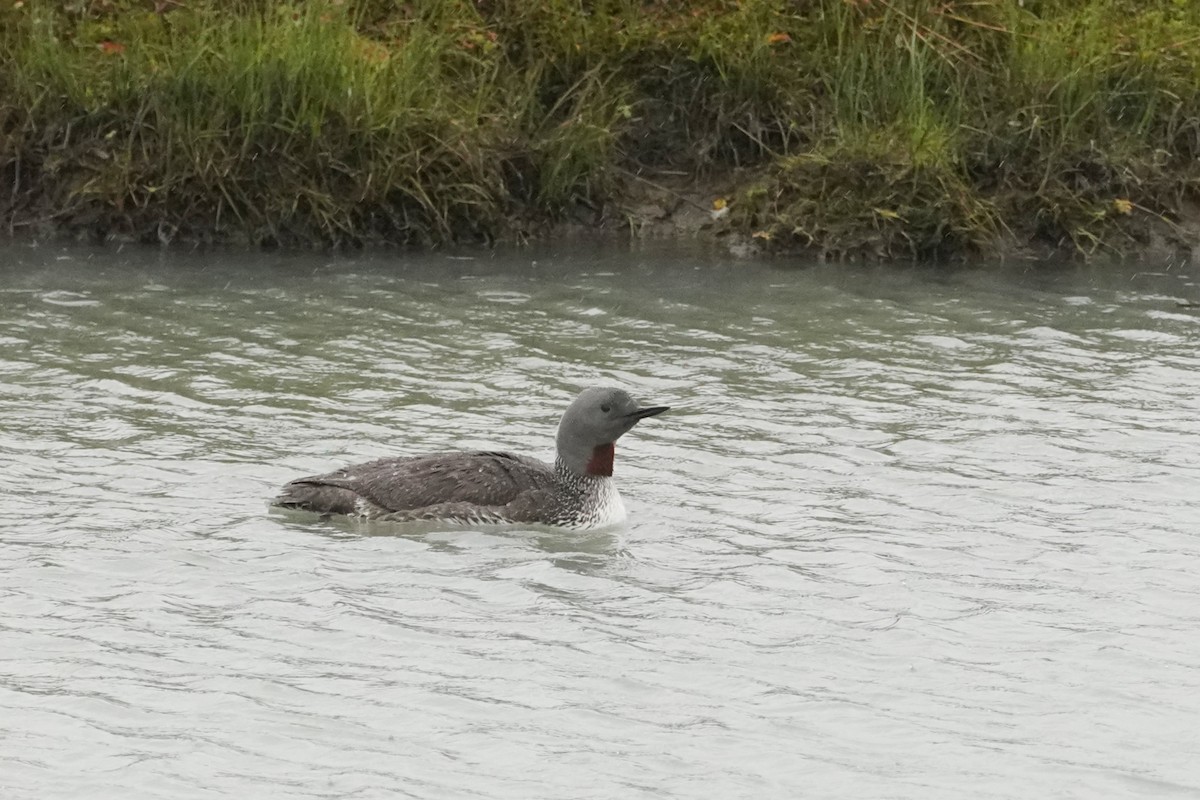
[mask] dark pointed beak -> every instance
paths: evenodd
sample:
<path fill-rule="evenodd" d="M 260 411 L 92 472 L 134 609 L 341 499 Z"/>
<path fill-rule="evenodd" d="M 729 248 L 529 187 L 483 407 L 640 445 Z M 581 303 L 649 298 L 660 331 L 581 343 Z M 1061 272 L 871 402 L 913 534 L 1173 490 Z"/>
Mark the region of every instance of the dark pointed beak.
<path fill-rule="evenodd" d="M 658 415 L 669 410 L 669 407 L 663 406 L 657 406 L 638 409 L 625 416 L 626 418 L 635 421 Z"/>

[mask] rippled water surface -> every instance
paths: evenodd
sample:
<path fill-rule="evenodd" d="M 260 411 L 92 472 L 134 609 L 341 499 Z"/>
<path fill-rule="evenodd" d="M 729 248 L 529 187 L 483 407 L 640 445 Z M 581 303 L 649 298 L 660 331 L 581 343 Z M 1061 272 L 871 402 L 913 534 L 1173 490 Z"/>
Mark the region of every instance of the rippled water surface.
<path fill-rule="evenodd" d="M 1200 299 L 1195 271 L 1160 268 L 932 271 L 824 266 L 792 270 L 711 256 L 603 250 L 337 257 L 8 248 L 0 257 L 0 798 L 794 798 L 1200 797 L 1200 311 L 1179 304 Z M 631 518 L 627 530 L 593 534 L 510 531 L 407 532 L 267 511 L 266 501 L 285 479 L 377 456 L 488 446 L 550 456 L 558 414 L 580 386 L 613 382 L 674 411 L 643 423 L 618 446 L 617 474 Z"/>

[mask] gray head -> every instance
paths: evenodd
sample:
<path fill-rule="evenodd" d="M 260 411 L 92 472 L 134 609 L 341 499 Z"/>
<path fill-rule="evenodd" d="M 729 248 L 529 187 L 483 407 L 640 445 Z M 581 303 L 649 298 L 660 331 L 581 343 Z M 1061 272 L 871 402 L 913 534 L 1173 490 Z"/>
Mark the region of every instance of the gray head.
<path fill-rule="evenodd" d="M 562 415 L 557 434 L 557 449 L 560 460 L 571 470 L 581 474 L 612 475 L 613 442 L 632 429 L 639 420 L 668 411 L 666 406 L 642 407 L 625 391 L 614 388 L 593 387 L 582 391 Z"/>

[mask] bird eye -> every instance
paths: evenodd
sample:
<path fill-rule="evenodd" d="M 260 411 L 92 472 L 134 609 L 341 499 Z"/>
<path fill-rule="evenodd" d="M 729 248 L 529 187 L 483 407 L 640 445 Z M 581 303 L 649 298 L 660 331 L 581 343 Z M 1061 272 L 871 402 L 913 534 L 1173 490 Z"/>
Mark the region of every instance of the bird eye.
<path fill-rule="evenodd" d="M 604 413 L 609 413 L 612 407 L 608 404 L 602 404 L 599 409 Z"/>

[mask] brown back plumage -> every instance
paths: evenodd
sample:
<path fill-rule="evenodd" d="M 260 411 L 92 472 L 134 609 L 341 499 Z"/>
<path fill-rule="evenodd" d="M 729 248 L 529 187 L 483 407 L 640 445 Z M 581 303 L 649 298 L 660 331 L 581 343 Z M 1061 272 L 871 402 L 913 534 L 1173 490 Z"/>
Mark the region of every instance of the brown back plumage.
<path fill-rule="evenodd" d="M 445 453 L 405 458 L 385 458 L 341 469 L 322 475 L 297 479 L 285 485 L 275 505 L 323 513 L 347 514 L 356 513 L 359 498 L 377 508 L 389 512 L 411 511 L 441 504 L 461 503 L 493 508 L 507 506 L 519 497 L 554 488 L 555 480 L 552 468 L 539 460 L 506 452 L 481 451 Z"/>

